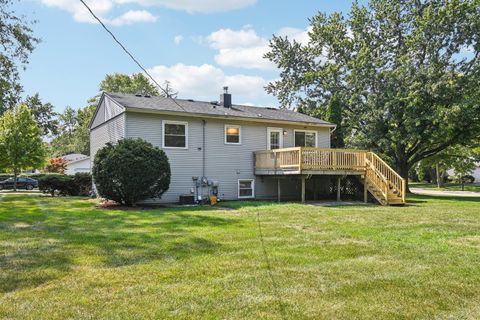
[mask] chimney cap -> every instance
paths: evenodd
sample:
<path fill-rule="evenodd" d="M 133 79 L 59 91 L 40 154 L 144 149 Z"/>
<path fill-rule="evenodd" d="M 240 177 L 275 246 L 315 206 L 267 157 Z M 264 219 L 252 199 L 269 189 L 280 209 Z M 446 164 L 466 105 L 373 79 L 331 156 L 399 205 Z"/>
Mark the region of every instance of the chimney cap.
<path fill-rule="evenodd" d="M 224 86 L 223 89 L 225 94 L 228 94 L 228 86 Z"/>

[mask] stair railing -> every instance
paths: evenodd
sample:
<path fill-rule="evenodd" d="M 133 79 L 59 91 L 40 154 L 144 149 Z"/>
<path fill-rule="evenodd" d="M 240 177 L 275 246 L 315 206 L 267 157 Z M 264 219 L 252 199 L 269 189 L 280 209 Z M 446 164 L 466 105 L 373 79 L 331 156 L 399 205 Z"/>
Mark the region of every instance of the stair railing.
<path fill-rule="evenodd" d="M 405 201 L 405 192 L 406 184 L 404 179 L 384 161 L 377 155 L 372 152 L 368 152 L 366 156 L 367 158 L 367 162 L 370 163 L 370 168 L 380 175 L 387 184 L 387 198 L 388 196 L 388 190 L 390 187 L 396 191 L 398 195 L 402 198 L 402 201 Z"/>

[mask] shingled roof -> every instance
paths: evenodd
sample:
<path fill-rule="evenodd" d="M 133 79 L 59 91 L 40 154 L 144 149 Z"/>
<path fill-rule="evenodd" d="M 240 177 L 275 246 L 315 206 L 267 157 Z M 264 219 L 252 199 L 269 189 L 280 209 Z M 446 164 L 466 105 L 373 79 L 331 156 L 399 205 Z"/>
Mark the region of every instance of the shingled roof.
<path fill-rule="evenodd" d="M 234 117 L 268 121 L 269 120 L 275 121 L 298 122 L 306 124 L 335 127 L 335 125 L 326 121 L 293 111 L 285 109 L 268 108 L 243 105 L 233 105 L 228 108 L 214 102 L 210 102 L 167 98 L 159 96 L 144 96 L 128 94 L 114 93 L 104 93 L 117 103 L 129 110 L 141 109 L 145 111 L 183 113 L 216 117 Z"/>

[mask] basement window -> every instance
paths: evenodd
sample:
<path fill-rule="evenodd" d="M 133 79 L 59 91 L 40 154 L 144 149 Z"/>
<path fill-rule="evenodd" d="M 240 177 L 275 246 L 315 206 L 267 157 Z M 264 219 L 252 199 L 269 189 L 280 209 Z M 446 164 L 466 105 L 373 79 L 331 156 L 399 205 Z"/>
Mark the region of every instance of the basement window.
<path fill-rule="evenodd" d="M 188 149 L 188 122 L 168 121 L 163 121 L 163 148 L 169 148 Z"/>
<path fill-rule="evenodd" d="M 241 126 L 235 125 L 225 125 L 225 144 L 241 144 Z"/>
<path fill-rule="evenodd" d="M 241 199 L 254 198 L 254 180 L 252 179 L 240 179 L 242 180 L 238 180 L 238 198 Z"/>

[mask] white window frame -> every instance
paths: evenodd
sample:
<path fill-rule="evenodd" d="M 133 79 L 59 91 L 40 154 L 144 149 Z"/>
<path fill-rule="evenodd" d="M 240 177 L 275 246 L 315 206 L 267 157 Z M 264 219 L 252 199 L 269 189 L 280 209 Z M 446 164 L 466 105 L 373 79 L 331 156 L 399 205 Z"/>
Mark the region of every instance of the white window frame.
<path fill-rule="evenodd" d="M 237 193 L 238 199 L 254 199 L 255 197 L 255 179 L 238 179 L 237 184 Z M 240 196 L 240 181 L 249 181 L 251 182 L 252 190 L 252 195 L 250 196 Z"/>
<path fill-rule="evenodd" d="M 224 127 L 224 144 L 229 145 L 241 145 L 242 143 L 242 126 L 240 125 L 225 124 Z M 234 142 L 227 142 L 227 127 L 238 128 L 239 130 L 239 141 L 238 143 Z"/>
<path fill-rule="evenodd" d="M 188 131 L 189 133 L 188 126 L 188 122 L 181 121 L 163 120 L 162 123 L 162 148 L 167 149 L 184 149 L 182 150 L 188 149 Z M 175 147 L 165 146 L 165 125 L 168 124 L 176 124 L 185 125 L 185 147 Z"/>
<path fill-rule="evenodd" d="M 267 129 L 267 150 L 272 150 L 271 147 L 271 132 L 278 132 L 279 134 L 279 147 L 280 149 L 283 148 L 283 128 L 269 127 Z"/>
<path fill-rule="evenodd" d="M 313 147 L 317 148 L 318 146 L 318 131 L 312 130 L 306 130 L 294 129 L 294 135 L 293 140 L 294 138 L 294 142 L 293 146 L 296 146 L 295 136 L 296 132 L 313 133 L 315 134 L 315 146 Z"/>

